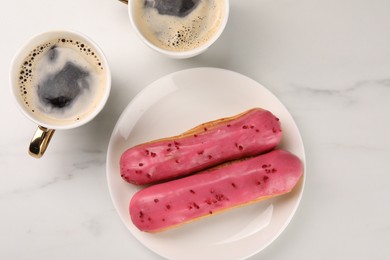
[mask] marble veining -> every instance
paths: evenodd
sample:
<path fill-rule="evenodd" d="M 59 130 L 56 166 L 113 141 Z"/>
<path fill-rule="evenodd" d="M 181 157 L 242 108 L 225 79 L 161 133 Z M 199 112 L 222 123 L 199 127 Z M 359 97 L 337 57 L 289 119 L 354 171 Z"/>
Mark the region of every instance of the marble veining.
<path fill-rule="evenodd" d="M 371 91 L 390 91 L 390 78 L 384 78 L 386 79 L 370 80 L 360 80 L 350 85 L 347 85 L 343 87 L 334 87 L 330 86 L 326 88 L 322 88 L 317 86 L 307 86 L 299 84 L 293 83 L 289 86 L 292 88 L 287 91 L 282 91 L 282 94 L 297 95 L 303 94 L 319 98 L 324 99 L 331 97 L 342 97 L 348 100 L 357 95 L 362 94 L 369 89 Z"/>
<path fill-rule="evenodd" d="M 80 153 L 79 155 L 83 160 L 74 162 L 65 168 L 60 174 L 54 172 L 52 175 L 48 174 L 49 176 L 41 181 L 30 184 L 24 187 L 18 187 L 14 189 L 3 192 L 0 191 L 0 200 L 3 199 L 14 196 L 27 196 L 32 193 L 40 191 L 54 185 L 58 185 L 62 182 L 71 182 L 75 181 L 79 178 L 81 178 L 85 175 L 92 175 L 97 173 L 95 169 L 98 169 L 98 172 L 102 172 L 105 165 L 105 153 L 101 152 L 97 153 Z"/>

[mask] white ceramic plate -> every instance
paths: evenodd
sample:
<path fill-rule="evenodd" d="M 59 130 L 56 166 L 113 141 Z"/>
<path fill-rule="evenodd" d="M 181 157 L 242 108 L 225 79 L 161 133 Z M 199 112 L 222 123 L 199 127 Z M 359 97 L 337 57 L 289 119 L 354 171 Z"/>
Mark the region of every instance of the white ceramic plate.
<path fill-rule="evenodd" d="M 201 123 L 223 117 L 234 115 L 254 107 L 261 107 L 271 111 L 281 120 L 283 132 L 283 138 L 280 147 L 294 153 L 305 163 L 304 147 L 297 127 L 291 115 L 279 100 L 263 86 L 249 78 L 235 72 L 213 68 L 196 68 L 177 72 L 166 76 L 156 81 L 147 87 L 134 98 L 123 112 L 114 129 L 109 144 L 107 158 L 107 175 L 109 188 L 114 205 L 123 222 L 133 235 L 146 247 L 165 258 L 172 259 L 242 259 L 252 256 L 266 247 L 279 236 L 289 223 L 296 210 L 302 195 L 305 177 L 303 178 L 293 191 L 286 195 L 248 206 L 238 208 L 173 229 L 155 234 L 151 234 L 139 231 L 131 222 L 128 211 L 128 204 L 133 194 L 141 188 L 123 181 L 120 176 L 119 158 L 126 149 L 134 145 L 155 139 L 179 134 Z"/>

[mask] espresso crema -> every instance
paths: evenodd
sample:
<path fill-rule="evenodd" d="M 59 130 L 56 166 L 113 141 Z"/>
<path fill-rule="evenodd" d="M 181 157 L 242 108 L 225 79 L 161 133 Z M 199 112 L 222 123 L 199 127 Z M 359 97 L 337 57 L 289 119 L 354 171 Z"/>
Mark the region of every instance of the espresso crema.
<path fill-rule="evenodd" d="M 140 33 L 150 42 L 160 48 L 172 51 L 186 51 L 194 49 L 207 43 L 218 31 L 223 22 L 225 10 L 225 2 L 221 0 L 135 0 L 133 3 L 133 9 L 134 21 L 139 29 Z"/>

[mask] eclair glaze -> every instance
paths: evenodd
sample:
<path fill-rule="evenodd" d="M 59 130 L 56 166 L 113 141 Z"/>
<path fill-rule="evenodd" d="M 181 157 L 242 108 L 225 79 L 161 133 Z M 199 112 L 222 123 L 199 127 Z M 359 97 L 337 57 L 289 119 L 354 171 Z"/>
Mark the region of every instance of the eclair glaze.
<path fill-rule="evenodd" d="M 291 191 L 298 182 L 303 173 L 303 167 L 299 158 L 285 150 L 275 150 L 259 156 L 227 163 L 209 170 L 203 171 L 197 174 L 171 181 L 150 186 L 139 191 L 131 198 L 129 209 L 131 219 L 135 226 L 142 231 L 151 232 L 157 232 L 183 224 L 204 217 L 210 216 L 225 210 L 281 195 Z"/>
<path fill-rule="evenodd" d="M 125 151 L 120 158 L 120 170 L 122 178 L 130 183 L 141 185 L 159 182 L 184 176 L 205 169 L 223 162 L 260 154 L 271 150 L 279 144 L 282 136 L 282 132 L 279 119 L 270 112 L 260 108 L 254 108 L 238 115 L 209 122 L 198 126 L 180 135 L 153 141 L 135 146 Z"/>

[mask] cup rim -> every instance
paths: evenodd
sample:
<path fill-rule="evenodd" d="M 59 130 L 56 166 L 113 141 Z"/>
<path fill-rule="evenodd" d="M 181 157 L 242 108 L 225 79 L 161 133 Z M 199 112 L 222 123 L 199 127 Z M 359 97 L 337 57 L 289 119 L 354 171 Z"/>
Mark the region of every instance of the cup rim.
<path fill-rule="evenodd" d="M 10 90 L 16 104 L 20 111 L 30 120 L 40 126 L 50 129 L 62 130 L 65 129 L 72 129 L 78 127 L 87 123 L 94 119 L 102 110 L 107 102 L 111 91 L 111 71 L 106 57 L 101 49 L 96 42 L 83 33 L 74 30 L 66 29 L 52 29 L 41 32 L 29 37 L 21 47 L 17 51 L 12 59 L 10 67 L 9 80 Z M 74 35 L 92 46 L 97 54 L 105 69 L 106 79 L 106 83 L 104 92 L 93 111 L 81 119 L 72 123 L 66 124 L 54 124 L 43 121 L 32 115 L 24 105 L 20 101 L 17 87 L 18 83 L 15 74 L 19 70 L 21 63 L 26 57 L 25 53 L 30 51 L 35 42 L 40 43 L 46 36 L 53 35 L 54 37 L 57 35 Z"/>
<path fill-rule="evenodd" d="M 230 5 L 229 0 L 223 0 L 225 4 L 224 12 L 224 16 L 218 29 L 214 35 L 204 44 L 193 49 L 184 51 L 176 51 L 168 50 L 161 48 L 157 46 L 151 42 L 143 35 L 141 31 L 138 27 L 133 14 L 133 5 L 134 1 L 129 1 L 128 6 L 128 13 L 131 24 L 135 31 L 137 35 L 142 41 L 145 44 L 155 51 L 168 57 L 176 59 L 184 59 L 193 57 L 202 53 L 208 49 L 212 45 L 216 42 L 226 28 L 227 23 L 230 11 Z"/>

